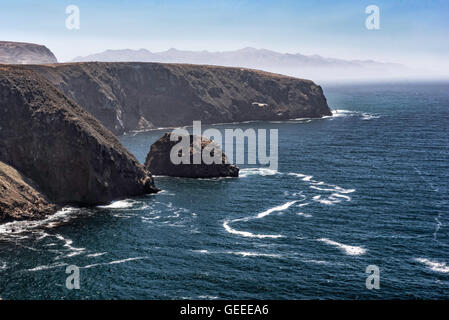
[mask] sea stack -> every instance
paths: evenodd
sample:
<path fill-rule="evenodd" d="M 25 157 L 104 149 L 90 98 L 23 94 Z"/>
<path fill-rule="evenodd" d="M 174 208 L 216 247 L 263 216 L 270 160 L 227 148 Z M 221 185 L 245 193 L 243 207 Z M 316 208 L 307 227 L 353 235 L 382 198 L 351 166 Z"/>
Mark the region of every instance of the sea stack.
<path fill-rule="evenodd" d="M 9 165 L 36 184 L 50 202 L 60 205 L 91 205 L 106 204 L 115 199 L 157 192 L 151 174 L 124 148 L 113 134 L 102 126 L 95 118 L 36 73 L 19 66 L 5 66 L 0 66 L 0 160 Z"/>
<path fill-rule="evenodd" d="M 153 143 L 147 156 L 145 164 L 146 169 L 157 175 L 171 176 L 176 177 L 199 178 L 230 177 L 238 177 L 239 169 L 236 165 L 230 164 L 226 156 L 215 142 L 205 137 L 193 135 L 185 136 L 181 136 L 175 141 L 170 140 L 171 133 L 166 133 L 154 143 Z M 175 164 L 171 161 L 170 154 L 172 150 L 183 138 L 190 140 L 190 156 L 189 164 L 182 163 L 180 164 Z M 215 152 L 221 157 L 220 163 L 205 164 L 202 157 L 200 164 L 194 164 L 194 160 L 195 156 L 200 156 L 205 152 L 209 152 L 210 156 L 213 157 Z"/>

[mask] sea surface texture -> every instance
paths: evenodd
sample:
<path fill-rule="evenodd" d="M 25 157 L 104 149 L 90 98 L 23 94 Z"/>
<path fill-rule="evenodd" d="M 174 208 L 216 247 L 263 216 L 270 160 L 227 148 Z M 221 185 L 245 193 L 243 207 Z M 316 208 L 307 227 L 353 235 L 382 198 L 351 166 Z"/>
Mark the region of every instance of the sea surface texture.
<path fill-rule="evenodd" d="M 156 185 L 164 191 L 154 195 L 117 201 L 108 206 L 81 209 L 67 208 L 43 221 L 17 222 L 0 225 L 0 297 L 4 299 L 328 299 L 407 299 L 412 298 L 449 299 L 449 83 L 408 84 L 387 84 L 323 86 L 329 103 L 334 110 L 334 116 L 322 119 L 300 119 L 282 122 L 258 122 L 216 125 L 218 129 L 232 128 L 279 129 L 279 168 L 274 170 L 258 166 L 241 165 L 240 178 L 198 180 L 163 177 L 156 177 Z M 151 144 L 167 130 L 127 134 L 119 139 L 140 161 L 144 161 Z M 66 269 L 70 264 L 80 267 L 80 289 L 66 289 Z M 371 265 L 379 267 L 379 289 L 366 289 L 367 269 Z"/>

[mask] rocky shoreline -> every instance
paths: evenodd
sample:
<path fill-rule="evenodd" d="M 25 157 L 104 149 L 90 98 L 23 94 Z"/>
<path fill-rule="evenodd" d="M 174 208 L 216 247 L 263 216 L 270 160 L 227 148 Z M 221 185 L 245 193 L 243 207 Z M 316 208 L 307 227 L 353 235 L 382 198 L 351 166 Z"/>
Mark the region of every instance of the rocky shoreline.
<path fill-rule="evenodd" d="M 195 120 L 200 120 L 204 124 L 256 121 L 285 120 L 295 118 L 318 118 L 332 115 L 321 87 L 311 81 L 257 70 L 241 68 L 195 65 L 151 63 L 111 63 L 87 62 L 46 65 L 31 65 L 22 67 L 35 71 L 48 80 L 66 95 L 84 108 L 116 135 L 138 130 L 145 130 L 163 127 L 177 127 L 191 124 Z"/>
<path fill-rule="evenodd" d="M 32 185 L 37 187 L 44 196 L 40 197 L 43 202 L 59 206 L 67 205 L 86 206 L 105 204 L 116 199 L 157 192 L 152 175 L 122 146 L 115 136 L 86 111 L 55 88 L 46 80 L 34 72 L 13 66 L 0 66 L 0 161 L 14 168 L 23 177 L 24 181 L 32 181 Z M 2 208 L 2 216 L 20 217 L 24 218 L 29 217 L 24 209 L 24 214 L 10 213 L 18 203 L 5 200 L 4 204 L 10 203 L 11 208 Z M 36 205 L 35 217 L 49 213 L 48 207 Z M 9 170 L 4 174 L 8 179 L 13 178 L 7 173 L 13 171 Z"/>
<path fill-rule="evenodd" d="M 238 168 L 228 162 L 224 154 L 222 164 L 204 164 L 173 166 L 167 158 L 171 144 L 165 136 L 153 145 L 144 166 L 122 146 L 115 136 L 136 130 L 146 130 L 159 127 L 179 127 L 200 119 L 204 124 L 266 120 L 283 120 L 302 117 L 316 118 L 332 114 L 321 89 L 311 81 L 246 69 L 205 66 L 147 63 L 74 63 L 45 65 L 0 65 L 0 222 L 24 219 L 40 219 L 66 205 L 91 206 L 106 204 L 114 200 L 158 192 L 151 171 L 159 174 L 184 177 L 211 177 L 238 176 Z M 213 142 L 205 139 L 201 151 Z"/>

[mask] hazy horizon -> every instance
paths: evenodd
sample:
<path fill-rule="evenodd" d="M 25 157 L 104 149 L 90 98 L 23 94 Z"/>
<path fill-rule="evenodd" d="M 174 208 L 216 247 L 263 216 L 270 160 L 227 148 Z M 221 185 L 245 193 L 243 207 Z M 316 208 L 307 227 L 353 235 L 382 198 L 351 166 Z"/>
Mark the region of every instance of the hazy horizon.
<path fill-rule="evenodd" d="M 37 43 L 47 46 L 56 56 L 59 62 L 68 62 L 77 57 L 90 55 L 108 50 L 130 49 L 137 50 L 142 48 L 153 52 L 159 52 L 174 48 L 179 50 L 219 52 L 238 50 L 247 47 L 259 48 L 284 53 L 311 55 L 348 60 L 371 60 L 388 63 L 397 63 L 418 70 L 417 75 L 446 79 L 449 69 L 449 44 L 447 40 L 449 27 L 449 3 L 441 0 L 418 1 L 358 0 L 339 1 L 321 0 L 312 3 L 292 0 L 276 1 L 206 1 L 202 0 L 188 1 L 138 1 L 128 2 L 99 0 L 93 3 L 86 0 L 70 1 L 42 0 L 38 3 L 28 0 L 20 0 L 0 5 L 0 40 Z M 368 5 L 376 4 L 380 11 L 380 30 L 368 30 L 364 24 L 369 15 L 365 11 Z M 80 13 L 80 30 L 69 30 L 66 26 L 66 7 L 72 4 L 78 6 Z"/>

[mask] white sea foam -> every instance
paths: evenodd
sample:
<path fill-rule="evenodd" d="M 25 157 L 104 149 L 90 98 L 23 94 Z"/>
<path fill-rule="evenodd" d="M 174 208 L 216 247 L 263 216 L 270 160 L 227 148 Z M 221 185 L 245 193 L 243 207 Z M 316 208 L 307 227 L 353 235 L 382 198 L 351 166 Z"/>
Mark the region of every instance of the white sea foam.
<path fill-rule="evenodd" d="M 71 257 L 79 255 L 83 253 L 87 249 L 83 248 L 80 248 L 72 246 L 73 242 L 73 240 L 65 238 L 61 235 L 60 234 L 56 234 L 55 237 L 59 240 L 63 241 L 64 242 L 63 246 L 67 248 L 71 252 L 65 256 L 67 257 Z"/>
<path fill-rule="evenodd" d="M 362 116 L 362 120 L 365 120 L 376 119 L 380 118 L 380 115 L 378 115 L 367 113 L 363 113 L 361 114 Z"/>
<path fill-rule="evenodd" d="M 16 235 L 24 232 L 43 227 L 52 227 L 56 225 L 54 224 L 65 222 L 69 220 L 71 215 L 80 209 L 66 207 L 49 216 L 44 219 L 40 220 L 33 220 L 15 221 L 3 224 L 0 225 L 0 235 Z"/>
<path fill-rule="evenodd" d="M 416 258 L 415 261 L 419 262 L 425 265 L 433 271 L 435 272 L 444 273 L 449 273 L 449 267 L 445 262 L 441 262 L 424 258 Z"/>
<path fill-rule="evenodd" d="M 329 205 L 333 205 L 333 204 L 341 202 L 342 201 L 331 196 L 326 199 L 321 198 L 321 195 L 317 195 L 312 198 L 313 201 L 318 202 L 322 204 Z"/>
<path fill-rule="evenodd" d="M 80 267 L 86 269 L 98 266 L 105 265 L 112 265 L 124 263 L 132 261 L 145 259 L 148 257 L 135 257 L 131 258 L 128 258 L 119 260 L 109 261 L 111 262 L 93 264 L 84 266 L 85 267 Z"/>
<path fill-rule="evenodd" d="M 108 253 L 106 252 L 102 252 L 98 253 L 88 254 L 87 257 L 95 257 L 102 256 Z"/>
<path fill-rule="evenodd" d="M 284 237 L 281 235 L 272 235 L 256 234 L 249 232 L 236 230 L 230 227 L 228 223 L 232 223 L 240 221 L 247 221 L 255 219 L 260 219 L 265 217 L 272 213 L 272 212 L 283 211 L 289 208 L 293 204 L 298 202 L 298 200 L 293 200 L 295 201 L 290 201 L 284 204 L 274 207 L 262 212 L 255 216 L 236 219 L 232 220 L 228 220 L 224 221 L 223 226 L 227 232 L 245 237 L 250 237 L 263 239 L 264 238 L 279 238 Z"/>
<path fill-rule="evenodd" d="M 311 259 L 309 260 L 303 260 L 304 262 L 309 263 L 317 264 L 322 265 L 329 265 L 330 263 L 330 262 L 322 260 L 317 260 Z"/>
<path fill-rule="evenodd" d="M 332 111 L 332 117 L 334 118 L 341 117 L 345 117 L 353 115 L 357 112 L 349 110 L 341 109 L 337 109 Z"/>
<path fill-rule="evenodd" d="M 193 252 L 205 254 L 209 253 L 209 251 L 205 249 L 200 249 L 202 250 L 190 250 Z"/>
<path fill-rule="evenodd" d="M 214 300 L 219 299 L 219 297 L 217 296 L 201 295 L 197 297 L 199 298 L 197 299 L 201 299 Z"/>
<path fill-rule="evenodd" d="M 344 199 L 348 201 L 351 201 L 351 197 L 344 195 L 336 193 L 332 193 L 331 197 L 339 197 Z"/>
<path fill-rule="evenodd" d="M 244 231 L 235 230 L 229 226 L 229 223 L 234 222 L 241 220 L 242 219 L 236 219 L 238 220 L 226 221 L 223 224 L 223 226 L 227 232 L 233 234 L 245 237 L 260 238 L 258 239 L 271 238 L 275 239 L 277 238 L 281 238 L 284 236 L 280 235 L 271 235 L 255 234 L 250 232 Z"/>
<path fill-rule="evenodd" d="M 114 201 L 108 205 L 98 206 L 98 208 L 105 209 L 123 209 L 132 208 L 134 204 L 138 203 L 137 202 L 133 200 L 129 199 L 125 199 L 125 200 Z"/>
<path fill-rule="evenodd" d="M 309 218 L 313 216 L 311 215 L 306 213 L 300 212 L 295 213 L 299 216 L 304 216 L 302 217 Z"/>
<path fill-rule="evenodd" d="M 52 269 L 60 267 L 66 266 L 69 264 L 65 263 L 53 263 L 55 264 L 45 265 L 37 266 L 37 267 L 30 269 L 27 270 L 32 272 L 45 270 Z"/>
<path fill-rule="evenodd" d="M 296 201 L 290 201 L 286 203 L 269 209 L 263 212 L 258 214 L 255 218 L 259 219 L 264 217 L 267 216 L 273 212 L 282 211 L 286 210 L 287 209 L 292 205 L 295 203 L 299 202 L 295 200 Z"/>
<path fill-rule="evenodd" d="M 254 252 L 244 251 L 227 251 L 226 253 L 235 255 L 239 255 L 245 257 L 265 257 L 278 258 L 282 258 L 282 256 L 278 254 L 271 254 Z"/>
<path fill-rule="evenodd" d="M 336 247 L 342 250 L 348 255 L 362 255 L 366 253 L 366 249 L 362 247 L 358 246 L 352 246 L 343 244 L 326 238 L 320 238 L 322 239 L 317 239 L 317 240 Z"/>
<path fill-rule="evenodd" d="M 239 173 L 239 177 L 247 177 L 251 175 L 267 176 L 272 175 L 278 174 L 279 172 L 273 169 L 265 168 L 243 168 L 245 169 L 241 169 Z"/>

